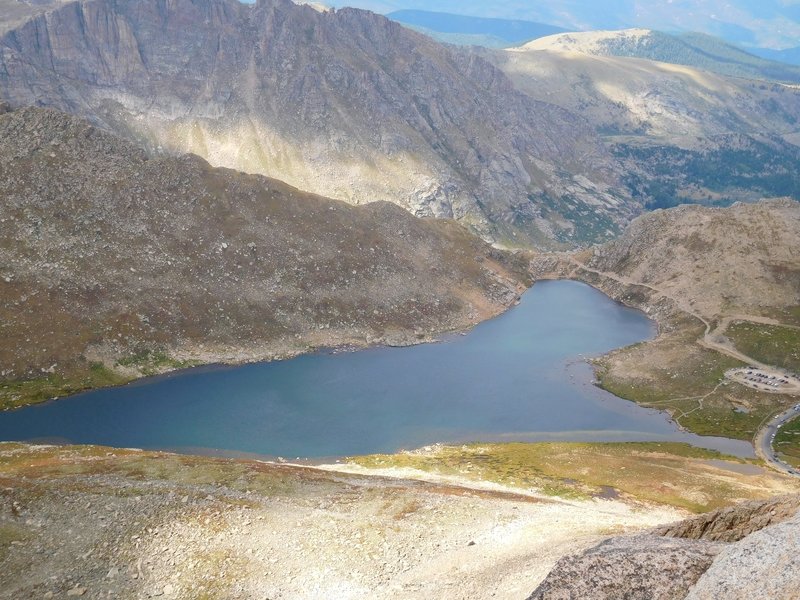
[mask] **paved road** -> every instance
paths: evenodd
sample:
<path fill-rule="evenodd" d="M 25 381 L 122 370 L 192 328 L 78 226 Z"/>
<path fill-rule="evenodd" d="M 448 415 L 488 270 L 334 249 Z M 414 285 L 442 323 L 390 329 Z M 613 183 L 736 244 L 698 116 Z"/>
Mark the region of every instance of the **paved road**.
<path fill-rule="evenodd" d="M 779 428 L 787 422 L 795 418 L 800 418 L 800 404 L 795 406 L 777 415 L 758 431 L 754 440 L 754 445 L 757 455 L 770 466 L 778 470 L 789 474 L 800 475 L 800 469 L 796 469 L 787 464 L 779 459 L 772 446 L 773 438 Z"/>

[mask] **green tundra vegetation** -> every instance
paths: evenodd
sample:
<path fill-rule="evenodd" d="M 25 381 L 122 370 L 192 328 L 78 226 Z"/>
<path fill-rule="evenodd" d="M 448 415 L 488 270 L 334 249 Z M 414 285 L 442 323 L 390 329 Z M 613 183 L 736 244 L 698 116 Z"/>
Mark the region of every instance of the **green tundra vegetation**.
<path fill-rule="evenodd" d="M 0 410 L 7 410 L 41 402 L 91 389 L 119 385 L 129 382 L 132 378 L 121 375 L 105 367 L 102 363 L 92 362 L 87 364 L 82 368 L 77 368 L 67 376 L 56 374 L 47 374 L 43 376 L 30 379 L 7 380 L 0 382 Z"/>
<path fill-rule="evenodd" d="M 778 452 L 780 458 L 786 462 L 795 466 L 800 467 L 800 419 L 794 419 L 781 428 L 776 435 L 773 445 L 774 449 Z"/>
<path fill-rule="evenodd" d="M 613 147 L 618 158 L 647 166 L 640 170 L 633 170 L 625 177 L 625 185 L 636 195 L 643 198 L 647 209 L 667 208 L 688 203 L 698 203 L 711 206 L 725 206 L 744 198 L 742 190 L 747 190 L 750 197 L 800 197 L 800 180 L 796 173 L 796 166 L 800 160 L 800 152 L 777 141 L 763 141 L 747 138 L 743 143 L 711 150 L 689 150 L 671 146 L 619 144 Z"/>
<path fill-rule="evenodd" d="M 800 372 L 800 328 L 761 324 L 741 321 L 735 321 L 726 330 L 726 335 L 732 342 L 737 349 L 763 363 L 790 370 L 796 372 Z"/>
<path fill-rule="evenodd" d="M 620 494 L 643 501 L 671 505 L 695 512 L 704 512 L 747 498 L 768 497 L 770 493 L 758 486 L 768 481 L 793 483 L 792 478 L 772 473 L 741 459 L 680 443 L 634 442 L 626 443 L 473 443 L 457 446 L 432 446 L 420 450 L 389 455 L 374 455 L 349 458 L 350 463 L 370 468 L 409 468 L 435 474 L 496 483 L 515 488 L 534 489 L 549 495 L 568 498 L 613 497 Z"/>

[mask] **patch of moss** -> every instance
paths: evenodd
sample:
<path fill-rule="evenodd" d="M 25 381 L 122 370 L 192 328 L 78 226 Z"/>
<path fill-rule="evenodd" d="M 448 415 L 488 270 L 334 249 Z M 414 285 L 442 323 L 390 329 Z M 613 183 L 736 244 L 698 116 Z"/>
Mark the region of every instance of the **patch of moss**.
<path fill-rule="evenodd" d="M 800 468 L 800 418 L 796 418 L 787 423 L 778 430 L 772 447 L 778 452 L 780 458 L 786 462 Z"/>
<path fill-rule="evenodd" d="M 687 360 L 679 366 L 674 365 L 668 370 L 656 368 L 648 370 L 647 377 L 625 377 L 612 368 L 606 358 L 597 361 L 597 376 L 600 387 L 619 397 L 633 401 L 644 406 L 667 411 L 677 423 L 686 429 L 697 434 L 729 437 L 735 439 L 750 440 L 764 420 L 775 412 L 775 399 L 780 407 L 791 401 L 786 398 L 768 398 L 769 402 L 756 392 L 725 380 L 724 374 L 728 369 L 743 366 L 741 362 L 713 351 L 703 349 L 687 355 Z"/>
<path fill-rule="evenodd" d="M 122 449 L 98 446 L 32 446 L 0 441 L 0 477 L 23 477 L 30 479 L 60 477 L 76 475 L 118 475 L 134 480 L 147 481 L 162 480 L 184 485 L 201 486 L 207 485 L 224 486 L 237 491 L 248 491 L 265 496 L 294 496 L 302 484 L 319 480 L 322 486 L 326 483 L 325 477 L 309 470 L 299 471 L 293 468 L 270 465 L 254 461 L 236 460 Z"/>
<path fill-rule="evenodd" d="M 753 485 L 754 476 L 740 475 L 733 469 L 722 477 L 707 462 L 712 459 L 741 464 L 743 460 L 685 444 L 652 442 L 648 443 L 548 443 L 470 444 L 459 446 L 437 446 L 421 451 L 350 458 L 350 462 L 372 468 L 411 468 L 444 475 L 454 475 L 475 480 L 490 481 L 518 488 L 532 488 L 550 495 L 568 498 L 583 498 L 606 495 L 610 489 L 640 500 L 670 505 L 696 512 L 711 510 L 745 498 L 769 497 L 771 490 Z"/>
<path fill-rule="evenodd" d="M 6 410 L 46 401 L 54 398 L 66 396 L 90 389 L 118 385 L 129 382 L 131 379 L 114 372 L 100 363 L 91 363 L 85 368 L 74 371 L 68 375 L 54 374 L 48 374 L 42 377 L 28 379 L 8 380 L 0 382 L 0 410 Z"/>

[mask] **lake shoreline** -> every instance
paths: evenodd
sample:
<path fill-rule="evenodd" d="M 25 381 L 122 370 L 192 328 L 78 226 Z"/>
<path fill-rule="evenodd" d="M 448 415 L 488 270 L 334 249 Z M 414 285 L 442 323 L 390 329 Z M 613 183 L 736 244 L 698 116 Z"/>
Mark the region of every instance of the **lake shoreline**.
<path fill-rule="evenodd" d="M 553 284 L 558 287 L 547 285 L 533 297 L 529 296 L 522 313 L 505 312 L 492 319 L 482 322 L 475 332 L 465 336 L 458 331 L 443 333 L 437 339 L 417 340 L 413 346 L 392 349 L 384 346 L 374 346 L 355 352 L 353 346 L 317 348 L 294 359 L 305 361 L 301 363 L 277 360 L 255 364 L 236 365 L 226 364 L 208 364 L 138 379 L 117 388 L 102 390 L 115 393 L 101 396 L 110 398 L 121 393 L 127 398 L 148 396 L 141 388 L 149 386 L 160 386 L 146 390 L 160 397 L 167 393 L 167 398 L 186 385 L 198 385 L 194 381 L 236 381 L 242 377 L 248 378 L 257 377 L 260 370 L 267 368 L 269 373 L 277 373 L 296 368 L 308 369 L 312 365 L 323 365 L 329 363 L 323 358 L 341 356 L 345 362 L 334 362 L 340 365 L 356 364 L 378 360 L 384 368 L 417 369 L 404 363 L 420 352 L 417 348 L 427 348 L 421 351 L 428 356 L 444 357 L 456 352 L 496 353 L 496 344 L 522 344 L 545 356 L 563 356 L 543 373 L 544 379 L 532 372 L 527 374 L 531 366 L 523 355 L 514 354 L 506 358 L 503 354 L 484 365 L 484 357 L 477 360 L 484 372 L 478 379 L 485 382 L 496 378 L 499 383 L 521 378 L 525 381 L 513 382 L 515 386 L 523 386 L 501 402 L 511 402 L 515 407 L 511 412 L 521 410 L 525 411 L 536 410 L 532 406 L 520 409 L 517 398 L 523 398 L 532 393 L 539 397 L 536 406 L 555 401 L 551 406 L 557 407 L 569 397 L 567 404 L 589 402 L 592 408 L 582 417 L 584 422 L 577 422 L 572 425 L 560 424 L 565 407 L 559 408 L 555 414 L 542 420 L 538 417 L 528 416 L 517 422 L 512 420 L 505 424 L 493 423 L 498 416 L 493 414 L 495 401 L 488 398 L 502 398 L 505 393 L 502 388 L 490 387 L 481 392 L 480 399 L 475 398 L 477 415 L 467 415 L 468 424 L 440 430 L 437 434 L 436 427 L 430 431 L 421 425 L 418 431 L 414 425 L 395 431 L 391 429 L 384 432 L 388 437 L 381 443 L 381 431 L 372 432 L 367 439 L 374 440 L 361 445 L 357 440 L 336 451 L 289 450 L 267 451 L 239 444 L 232 446 L 227 442 L 201 443 L 194 441 L 181 441 L 164 439 L 160 441 L 143 442 L 134 440 L 116 441 L 107 437 L 104 425 L 96 424 L 91 437 L 84 433 L 82 437 L 56 431 L 48 433 L 40 432 L 26 438 L 14 437 L 9 439 L 37 439 L 49 442 L 69 440 L 81 443 L 96 443 L 114 446 L 142 447 L 148 449 L 162 449 L 193 453 L 236 456 L 249 454 L 257 458 L 265 458 L 283 456 L 295 461 L 299 457 L 341 457 L 378 451 L 398 451 L 432 443 L 463 443 L 477 440 L 490 442 L 517 441 L 533 442 L 554 441 L 593 442 L 676 441 L 685 441 L 699 447 L 714 448 L 741 456 L 750 456 L 750 446 L 745 450 L 735 446 L 736 442 L 728 440 L 733 446 L 721 447 L 717 438 L 691 439 L 679 429 L 664 411 L 640 409 L 636 404 L 610 394 L 597 387 L 594 367 L 588 359 L 595 356 L 601 356 L 611 348 L 624 347 L 628 344 L 653 338 L 657 329 L 657 324 L 640 311 L 605 295 L 602 291 L 581 282 L 563 282 L 573 284 L 565 289 L 554 282 L 542 280 L 537 284 Z M 186 420 L 186 427 L 209 427 L 194 421 L 203 417 L 203 410 L 209 410 L 207 403 L 199 405 L 180 400 L 183 412 L 172 416 L 178 419 L 173 426 L 183 428 Z M 385 405 L 391 407 L 398 401 L 397 394 L 402 398 L 412 398 L 420 392 L 416 389 L 403 392 L 404 388 L 385 397 L 383 392 L 376 392 L 385 401 L 379 410 L 399 411 L 405 421 L 406 411 L 404 407 L 381 408 Z M 547 327 L 565 327 L 570 331 L 571 349 L 559 349 L 563 341 L 559 341 Z M 422 408 L 418 406 L 409 413 L 410 419 L 420 419 L 420 410 L 425 414 L 432 410 L 430 418 L 435 420 L 445 418 L 437 413 L 444 408 L 434 406 Z M 626 326 L 617 331 L 614 320 L 623 318 L 639 324 L 638 334 L 631 338 Z M 94 398 L 98 390 L 78 393 L 69 398 L 74 402 L 98 402 Z M 568 306 L 559 306 L 557 319 L 553 322 L 547 310 L 556 310 L 554 306 L 547 309 L 547 303 L 551 302 L 560 305 L 564 300 Z M 427 384 L 413 384 L 423 385 L 424 395 L 430 393 L 437 397 L 444 391 Z M 214 402 L 226 404 L 228 391 L 221 388 L 216 394 Z M 255 405 L 241 414 L 250 414 L 255 420 L 263 409 L 262 405 Z M 370 371 L 359 371 L 360 375 L 354 376 L 356 381 L 369 381 L 373 376 Z M 546 390 L 549 385 L 558 385 L 561 396 L 551 398 Z M 650 426 L 632 425 L 638 419 L 646 419 L 642 423 L 665 423 L 654 429 Z M 348 414 L 361 414 L 364 408 L 340 408 Z M 51 401 L 38 405 L 44 410 L 50 410 L 59 403 Z M 519 423 L 530 423 L 531 430 L 520 431 Z M 228 373 L 238 369 L 248 369 L 233 377 Z M 529 328 L 530 319 L 535 323 L 544 320 L 542 324 Z M 601 331 L 616 331 L 609 339 Z M 96 416 L 93 409 L 87 416 L 94 420 Z M 438 365 L 440 359 L 424 359 Z M 583 304 L 570 305 L 580 297 Z M 107 425 L 113 430 L 117 425 L 107 421 Z M 25 427 L 12 435 L 22 435 Z M 452 390 L 443 393 L 448 395 L 459 392 Z M 153 417 L 158 422 L 158 407 Z M 146 426 L 145 432 L 151 427 L 159 428 L 159 425 Z M 607 415 L 597 420 L 593 415 Z M 30 422 L 31 418 L 25 417 L 21 422 Z M 565 298 L 559 296 L 572 289 Z M 599 328 L 596 333 L 591 333 L 592 327 Z M 201 411 L 198 417 L 191 414 L 196 411 Z M 545 327 L 538 334 L 536 327 Z M 301 401 L 296 410 L 303 410 Z M 394 367 L 397 360 L 403 366 Z M 158 393 L 157 389 L 172 390 Z M 97 406 L 104 412 L 110 409 Z M 337 404 L 335 397 L 329 403 Z M 463 415 L 455 421 L 464 420 Z M 63 414 L 59 408 L 55 413 Z M 580 365 L 577 372 L 573 367 Z M 359 440 L 362 434 L 355 434 Z M 542 345 L 542 339 L 548 342 Z M 298 365 L 310 365 L 305 368 Z M 440 375 L 433 375 L 436 380 Z M 315 419 L 324 418 L 317 415 Z M 566 299 L 574 296 L 574 300 Z M 125 411 L 134 410 L 129 407 Z"/>

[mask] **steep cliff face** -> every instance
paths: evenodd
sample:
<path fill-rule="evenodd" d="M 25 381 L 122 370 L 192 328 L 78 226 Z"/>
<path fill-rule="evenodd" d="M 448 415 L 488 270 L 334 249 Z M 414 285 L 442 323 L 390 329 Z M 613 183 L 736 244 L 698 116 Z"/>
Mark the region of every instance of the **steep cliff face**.
<path fill-rule="evenodd" d="M 155 352 L 202 361 L 237 361 L 294 354 L 315 346 L 420 341 L 435 332 L 465 326 L 495 314 L 513 302 L 526 281 L 526 262 L 489 246 L 450 220 L 418 219 L 388 202 L 359 207 L 302 192 L 279 181 L 213 168 L 195 156 L 153 158 L 131 144 L 88 125 L 85 121 L 51 110 L 28 108 L 0 115 L 0 309 L 0 380 L 70 375 L 88 367 L 88 360 L 103 360 L 112 367 L 116 359 Z M 0 401 L 13 399 L 14 389 L 0 384 Z"/>
<path fill-rule="evenodd" d="M 350 9 L 322 12 L 284 0 L 266 0 L 250 6 L 234 0 L 90 0 L 65 5 L 35 17 L 0 36 L 0 96 L 15 106 L 38 103 L 74 113 L 156 148 L 197 153 L 213 164 L 276 177 L 300 188 L 357 204 L 378 200 L 393 201 L 423 216 L 455 217 L 487 237 L 513 243 L 566 242 L 605 238 L 640 209 L 617 185 L 620 179 L 615 164 L 589 127 L 573 113 L 518 93 L 503 73 L 479 57 L 450 50 L 376 14 Z"/>

